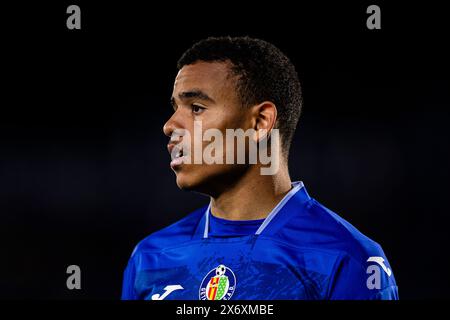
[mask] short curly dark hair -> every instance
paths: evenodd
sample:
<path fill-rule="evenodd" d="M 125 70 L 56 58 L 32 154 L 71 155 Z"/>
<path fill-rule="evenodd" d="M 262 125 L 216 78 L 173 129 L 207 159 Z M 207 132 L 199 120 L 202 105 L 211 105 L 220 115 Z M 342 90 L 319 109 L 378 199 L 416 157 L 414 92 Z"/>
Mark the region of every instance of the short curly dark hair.
<path fill-rule="evenodd" d="M 199 61 L 212 62 L 231 62 L 233 75 L 238 76 L 237 87 L 237 92 L 243 106 L 251 106 L 266 101 L 271 101 L 276 105 L 278 113 L 277 127 L 280 131 L 280 135 L 282 139 L 282 149 L 287 155 L 299 119 L 302 107 L 302 93 L 299 78 L 294 66 L 288 58 L 274 45 L 265 41 L 248 37 L 210 37 L 196 43 L 183 54 L 177 63 L 178 69 Z"/>

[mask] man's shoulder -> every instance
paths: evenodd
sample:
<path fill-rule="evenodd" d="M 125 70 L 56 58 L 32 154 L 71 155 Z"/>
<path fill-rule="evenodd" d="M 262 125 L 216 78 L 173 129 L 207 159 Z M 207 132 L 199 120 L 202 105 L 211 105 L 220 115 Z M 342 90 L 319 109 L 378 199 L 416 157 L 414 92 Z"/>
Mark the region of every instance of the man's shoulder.
<path fill-rule="evenodd" d="M 133 251 L 132 256 L 139 252 L 145 252 L 158 251 L 170 247 L 174 245 L 178 245 L 191 240 L 205 211 L 208 206 L 204 206 L 188 214 L 188 215 L 172 224 L 149 235 L 139 242 Z"/>
<path fill-rule="evenodd" d="M 312 198 L 300 208 L 296 208 L 297 211 L 287 225 L 280 229 L 278 236 L 291 243 L 300 244 L 302 247 L 315 248 L 326 251 L 332 251 L 337 253 L 346 254 L 359 261 L 371 256 L 377 256 L 383 254 L 381 247 L 378 243 L 369 238 L 341 216 L 326 207 Z"/>
<path fill-rule="evenodd" d="M 290 221 L 274 235 L 286 244 L 290 246 L 291 250 L 298 250 L 310 264 L 322 271 L 325 269 L 330 278 L 330 283 L 327 295 L 329 299 L 398 299 L 398 293 L 396 284 L 392 269 L 380 245 L 365 235 L 341 216 L 327 208 L 312 198 L 307 203 L 292 209 Z"/>

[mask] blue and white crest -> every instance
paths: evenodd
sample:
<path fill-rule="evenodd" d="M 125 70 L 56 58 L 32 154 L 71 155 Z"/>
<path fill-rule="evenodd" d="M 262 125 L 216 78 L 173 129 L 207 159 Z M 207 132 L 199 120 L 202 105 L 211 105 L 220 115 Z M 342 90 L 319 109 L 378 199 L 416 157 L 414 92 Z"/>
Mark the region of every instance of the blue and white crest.
<path fill-rule="evenodd" d="M 200 300 L 229 300 L 232 296 L 235 290 L 236 286 L 236 278 L 232 270 L 224 265 L 220 265 L 210 271 L 204 278 L 201 284 L 199 292 L 199 296 Z"/>

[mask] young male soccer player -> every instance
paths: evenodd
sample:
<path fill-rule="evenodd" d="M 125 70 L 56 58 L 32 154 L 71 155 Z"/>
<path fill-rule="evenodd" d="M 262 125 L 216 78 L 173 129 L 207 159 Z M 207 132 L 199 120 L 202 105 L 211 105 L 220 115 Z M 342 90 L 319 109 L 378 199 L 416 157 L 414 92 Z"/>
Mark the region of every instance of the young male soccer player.
<path fill-rule="evenodd" d="M 204 39 L 187 50 L 178 62 L 179 71 L 174 84 L 172 99 L 174 113 L 164 126 L 164 133 L 171 138 L 168 147 L 172 157 L 170 165 L 176 176 L 177 185 L 182 189 L 200 192 L 210 197 L 210 204 L 195 211 L 176 223 L 147 237 L 139 243 L 132 254 L 124 275 L 122 299 L 200 299 L 205 300 L 260 299 L 398 299 L 398 294 L 394 276 L 381 247 L 336 214 L 309 196 L 302 182 L 291 182 L 288 170 L 288 156 L 290 143 L 300 115 L 302 100 L 300 83 L 294 67 L 286 56 L 270 43 L 246 37 Z M 193 137 L 201 124 L 200 134 L 211 132 L 226 135 L 229 129 L 255 130 L 249 137 L 260 149 L 264 138 L 268 141 L 280 137 L 280 148 L 271 143 L 266 149 L 279 160 L 272 173 L 262 175 L 263 161 L 250 162 L 250 143 L 246 144 L 244 162 L 209 162 L 192 159 L 194 154 L 202 156 L 202 151 L 213 139 L 203 139 L 200 144 Z M 236 151 L 228 139 L 222 138 L 225 152 L 220 158 Z"/>

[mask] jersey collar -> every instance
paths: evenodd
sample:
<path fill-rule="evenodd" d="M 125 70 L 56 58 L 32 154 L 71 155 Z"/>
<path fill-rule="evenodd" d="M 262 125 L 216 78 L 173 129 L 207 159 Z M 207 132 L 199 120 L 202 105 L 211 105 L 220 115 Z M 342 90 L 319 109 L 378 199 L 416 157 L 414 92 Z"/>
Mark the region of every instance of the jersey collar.
<path fill-rule="evenodd" d="M 310 199 L 305 189 L 302 181 L 297 181 L 292 183 L 292 188 L 283 198 L 273 209 L 264 220 L 261 225 L 255 233 L 255 235 L 259 235 L 262 233 L 267 234 L 275 232 L 278 228 L 274 227 L 275 223 L 278 226 L 286 219 L 290 216 L 286 214 L 282 215 L 281 212 L 286 211 L 292 211 L 287 208 L 298 206 L 298 201 L 303 202 Z M 208 238 L 210 213 L 211 202 L 210 202 L 197 228 L 196 234 L 200 233 L 200 230 L 202 230 L 203 236 L 204 239 Z M 203 230 L 199 227 L 203 225 Z M 297 201 L 292 201 L 296 199 L 298 197 Z M 298 192 L 301 190 L 303 192 Z M 294 199 L 290 199 L 294 197 Z M 298 195 L 295 197 L 293 196 Z"/>

